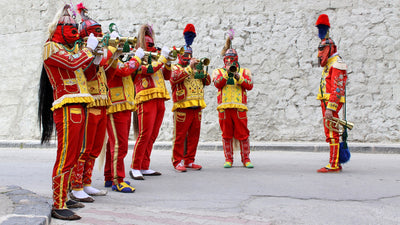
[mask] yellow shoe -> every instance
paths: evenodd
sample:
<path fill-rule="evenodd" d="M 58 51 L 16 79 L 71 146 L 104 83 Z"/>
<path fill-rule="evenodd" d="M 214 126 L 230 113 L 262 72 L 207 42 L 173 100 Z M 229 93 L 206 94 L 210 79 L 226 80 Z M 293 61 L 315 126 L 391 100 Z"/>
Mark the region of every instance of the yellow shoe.
<path fill-rule="evenodd" d="M 232 162 L 225 162 L 224 164 L 224 168 L 231 168 L 232 166 Z"/>
<path fill-rule="evenodd" d="M 243 165 L 247 168 L 254 168 L 253 164 L 251 162 L 247 162 Z"/>
<path fill-rule="evenodd" d="M 136 189 L 125 182 L 122 182 L 118 184 L 112 186 L 112 190 L 114 191 L 126 193 L 133 193 L 135 190 Z"/>

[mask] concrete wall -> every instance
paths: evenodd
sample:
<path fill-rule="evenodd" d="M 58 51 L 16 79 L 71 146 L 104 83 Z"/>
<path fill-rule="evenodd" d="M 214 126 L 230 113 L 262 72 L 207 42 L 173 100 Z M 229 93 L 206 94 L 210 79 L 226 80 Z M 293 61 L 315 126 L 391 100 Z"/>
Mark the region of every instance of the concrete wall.
<path fill-rule="evenodd" d="M 331 22 L 331 36 L 337 43 L 339 52 L 343 57 L 349 68 L 347 95 L 347 118 L 356 125 L 349 135 L 349 141 L 364 143 L 399 143 L 400 139 L 399 127 L 400 111 L 400 76 L 400 1 L 370 0 L 333 0 L 329 1 L 299 0 L 270 1 L 258 0 L 251 1 L 225 0 L 192 1 L 186 0 L 156 1 L 118 0 L 114 1 L 90 0 L 84 2 L 92 18 L 103 24 L 103 30 L 107 30 L 110 23 L 117 23 L 120 33 L 126 36 L 137 36 L 140 25 L 145 23 L 152 24 L 156 34 L 156 46 L 180 46 L 185 43 L 181 33 L 187 23 L 194 23 L 198 35 L 193 43 L 194 57 L 209 57 L 211 61 L 209 71 L 224 65 L 219 54 L 224 44 L 227 32 L 232 27 L 235 31 L 234 47 L 238 50 L 241 66 L 253 70 L 254 89 L 248 93 L 249 105 L 249 125 L 252 141 L 263 142 L 319 142 L 324 141 L 319 103 L 315 98 L 318 89 L 321 71 L 317 64 L 316 51 L 319 41 L 314 24 L 319 14 L 324 13 L 329 15 Z M 57 12 L 63 5 L 63 1 L 27 0 L 13 2 L 0 0 L 1 17 L 0 22 L 0 63 L 0 140 L 38 140 L 40 135 L 37 119 L 37 94 L 42 61 L 42 47 L 47 37 L 47 26 Z M 205 89 L 207 107 L 203 112 L 201 140 L 211 142 L 221 140 L 216 107 L 217 88 L 210 86 Z M 166 112 L 158 141 L 170 141 L 173 128 L 171 108 L 173 103 L 169 100 L 166 104 Z M 75 5 L 82 1 L 71 1 Z"/>

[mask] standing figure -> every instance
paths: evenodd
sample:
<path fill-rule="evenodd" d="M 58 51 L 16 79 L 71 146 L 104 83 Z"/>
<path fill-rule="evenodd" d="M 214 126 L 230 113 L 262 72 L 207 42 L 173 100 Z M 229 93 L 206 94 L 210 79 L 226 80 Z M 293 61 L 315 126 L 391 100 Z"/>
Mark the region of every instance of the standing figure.
<path fill-rule="evenodd" d="M 176 171 L 181 172 L 186 172 L 186 168 L 190 168 L 196 170 L 200 170 L 202 166 L 194 163 L 200 134 L 202 111 L 206 106 L 204 99 L 204 91 L 203 89 L 205 85 L 210 85 L 211 81 L 210 75 L 206 72 L 204 72 L 202 66 L 197 70 L 195 65 L 202 65 L 199 59 L 193 58 L 192 57 L 193 52 L 191 46 L 196 35 L 195 28 L 192 23 L 187 25 L 183 32 L 186 42 L 183 55 L 178 55 L 179 63 L 173 66 L 172 73 L 170 80 L 173 96 L 173 119 L 174 123 L 172 163 Z"/>
<path fill-rule="evenodd" d="M 99 190 L 91 186 L 93 170 L 96 158 L 99 156 L 103 147 L 106 133 L 107 117 L 106 111 L 111 102 L 108 96 L 107 78 L 104 66 L 108 60 L 117 49 L 110 47 L 112 51 L 105 48 L 102 49 L 105 53 L 101 55 L 97 55 L 93 63 L 84 71 L 87 81 L 88 91 L 93 97 L 95 101 L 87 105 L 87 111 L 86 124 L 83 143 L 77 164 L 74 167 L 71 179 L 71 186 L 72 190 L 70 194 L 71 199 L 81 202 L 92 202 L 95 200 L 90 196 L 103 196 L 107 194 L 107 190 Z M 81 2 L 77 7 L 80 13 L 82 21 L 80 25 L 80 39 L 93 35 L 96 37 L 103 37 L 101 25 L 86 15 L 87 10 Z"/>
<path fill-rule="evenodd" d="M 137 47 L 142 47 L 145 51 L 154 53 L 143 59 L 148 65 L 142 65 L 134 79 L 135 91 L 135 103 L 137 107 L 136 112 L 138 121 L 137 125 L 138 135 L 133 152 L 130 176 L 136 180 L 144 180 L 143 175 L 158 176 L 162 173 L 149 169 L 150 163 L 150 158 L 154 142 L 158 136 L 159 130 L 161 126 L 165 110 L 165 101 L 171 98 L 170 97 L 164 81 L 169 80 L 171 75 L 171 66 L 170 61 L 168 61 L 170 50 L 168 47 L 163 47 L 157 61 L 152 55 L 157 55 L 157 48 L 154 47 L 154 33 L 152 27 L 148 25 L 143 25 L 139 31 Z"/>
<path fill-rule="evenodd" d="M 321 101 L 321 105 L 326 141 L 330 146 L 330 155 L 329 164 L 316 171 L 322 173 L 335 172 L 339 172 L 343 169 L 339 162 L 339 149 L 340 145 L 339 140 L 340 135 L 337 131 L 327 128 L 331 126 L 332 120 L 333 117 L 338 118 L 338 114 L 345 100 L 345 88 L 347 77 L 347 66 L 337 52 L 337 47 L 334 42 L 329 36 L 330 25 L 328 16 L 325 14 L 321 14 L 317 20 L 316 25 L 319 30 L 319 37 L 321 41 L 318 47 L 318 57 L 320 65 L 323 69 L 317 99 Z"/>
<path fill-rule="evenodd" d="M 132 111 L 135 110 L 134 97 L 135 97 L 133 80 L 136 75 L 144 55 L 144 52 L 142 48 L 138 48 L 135 53 L 135 56 L 130 61 L 123 63 L 119 60 L 114 62 L 108 71 L 116 71 L 114 77 L 108 81 L 109 90 L 109 96 L 113 104 L 107 110 L 108 117 L 107 124 L 108 141 L 107 144 L 106 159 L 104 171 L 105 181 L 105 187 L 111 187 L 113 191 L 128 193 L 133 193 L 136 189 L 131 186 L 129 181 L 124 181 L 125 175 L 125 169 L 124 160 L 128 150 L 128 142 L 130 129 L 131 125 Z"/>
<path fill-rule="evenodd" d="M 233 137 L 240 142 L 241 156 L 241 160 L 244 166 L 248 168 L 254 168 L 249 157 L 250 152 L 249 135 L 249 130 L 247 126 L 248 121 L 247 118 L 247 91 L 253 88 L 252 76 L 250 70 L 246 68 L 241 68 L 238 62 L 238 55 L 235 49 L 231 48 L 231 40 L 234 38 L 232 33 L 227 39 L 221 54 L 224 58 L 224 67 L 213 71 L 213 81 L 215 86 L 218 90 L 218 95 L 217 99 L 218 103 L 219 122 L 222 133 L 222 139 L 225 158 L 224 168 L 231 168 L 233 161 Z"/>
<path fill-rule="evenodd" d="M 40 81 L 39 98 L 39 108 L 38 112 L 42 130 L 41 144 L 50 141 L 53 130 L 53 122 L 56 124 L 57 138 L 57 153 L 52 175 L 53 197 L 53 204 L 51 215 L 56 218 L 66 220 L 76 220 L 82 218 L 66 207 L 82 207 L 82 204 L 67 204 L 67 196 L 72 167 L 76 164 L 82 145 L 85 127 L 86 105 L 95 101 L 88 91 L 87 84 L 83 71 L 91 62 L 94 58 L 92 52 L 98 46 L 98 40 L 93 36 L 89 37 L 85 48 L 80 49 L 76 42 L 79 38 L 78 25 L 68 12 L 70 5 L 65 5 L 63 9 L 56 15 L 53 21 L 49 26 L 49 38 L 44 46 L 43 57 L 43 68 Z"/>

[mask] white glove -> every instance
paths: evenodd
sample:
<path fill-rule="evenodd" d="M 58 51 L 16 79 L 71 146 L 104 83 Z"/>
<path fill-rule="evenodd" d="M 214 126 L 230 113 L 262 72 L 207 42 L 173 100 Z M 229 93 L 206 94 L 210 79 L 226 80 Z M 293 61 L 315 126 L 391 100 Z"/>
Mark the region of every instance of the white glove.
<path fill-rule="evenodd" d="M 161 55 L 168 59 L 169 58 L 169 54 L 171 51 L 168 47 L 164 46 L 161 51 Z"/>
<path fill-rule="evenodd" d="M 110 38 L 120 38 L 120 35 L 115 31 L 114 31 L 110 34 Z"/>
<path fill-rule="evenodd" d="M 143 49 L 140 47 L 136 50 L 135 55 L 135 56 L 139 57 L 141 60 L 143 58 L 145 54 Z"/>
<path fill-rule="evenodd" d="M 99 42 L 95 36 L 94 37 L 93 33 L 91 33 L 88 38 L 87 43 L 87 45 L 85 45 L 93 51 L 97 46 Z"/>

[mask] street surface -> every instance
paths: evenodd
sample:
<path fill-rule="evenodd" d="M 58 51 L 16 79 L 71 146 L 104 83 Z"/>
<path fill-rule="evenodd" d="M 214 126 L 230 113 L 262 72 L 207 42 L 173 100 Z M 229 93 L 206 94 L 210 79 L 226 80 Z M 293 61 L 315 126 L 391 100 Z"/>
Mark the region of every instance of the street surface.
<path fill-rule="evenodd" d="M 109 190 L 108 196 L 95 197 L 95 203 L 86 203 L 86 208 L 75 210 L 83 219 L 74 222 L 51 219 L 51 225 L 86 225 L 91 224 L 102 225 L 117 224 L 121 225 L 130 224 L 230 224 L 344 224 L 380 224 L 389 225 L 400 224 L 400 154 L 375 154 L 353 153 L 350 162 L 343 165 L 343 172 L 331 174 L 320 174 L 315 171 L 326 164 L 329 152 L 253 151 L 250 156 L 255 167 L 254 169 L 245 169 L 240 163 L 240 152 L 235 152 L 234 168 L 223 169 L 224 156 L 222 151 L 198 151 L 196 162 L 203 166 L 203 170 L 183 173 L 176 173 L 171 164 L 171 150 L 153 150 L 151 168 L 160 171 L 164 175 L 157 177 L 148 177 L 143 181 L 132 180 L 128 174 L 132 153 L 131 149 L 125 161 L 127 179 L 136 189 L 135 193 L 120 193 Z M 2 148 L 0 152 L 0 186 L 16 185 L 50 199 L 52 194 L 51 187 L 51 173 L 56 153 L 56 149 L 24 149 Z M 103 189 L 103 172 L 98 169 L 102 162 L 98 160 L 95 166 L 92 186 Z"/>

